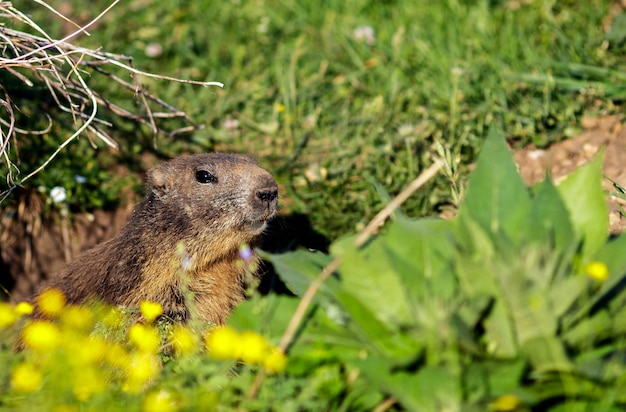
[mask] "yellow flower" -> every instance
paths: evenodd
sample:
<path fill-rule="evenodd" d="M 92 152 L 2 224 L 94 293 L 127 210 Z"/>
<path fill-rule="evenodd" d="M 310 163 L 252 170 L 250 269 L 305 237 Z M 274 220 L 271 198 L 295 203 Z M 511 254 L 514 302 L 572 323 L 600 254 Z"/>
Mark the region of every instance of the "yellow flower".
<path fill-rule="evenodd" d="M 143 399 L 142 406 L 142 411 L 151 412 L 172 412 L 180 409 L 180 400 L 171 393 L 161 388 L 160 390 L 151 392 Z"/>
<path fill-rule="evenodd" d="M 0 328 L 5 328 L 15 324 L 19 318 L 19 314 L 18 314 L 13 306 L 8 303 L 4 302 L 0 302 Z"/>
<path fill-rule="evenodd" d="M 260 364 L 270 353 L 270 347 L 264 337 L 255 332 L 250 331 L 246 331 L 241 334 L 240 341 L 241 352 L 240 355 L 241 360 L 249 364 Z"/>
<path fill-rule="evenodd" d="M 140 304 L 140 310 L 143 316 L 148 323 L 151 323 L 163 313 L 162 306 L 158 303 L 147 301 L 142 301 Z"/>
<path fill-rule="evenodd" d="M 287 357 L 283 352 L 276 348 L 263 360 L 263 368 L 269 373 L 278 373 L 282 371 L 286 368 L 287 362 Z"/>
<path fill-rule="evenodd" d="M 181 325 L 175 325 L 172 330 L 169 337 L 171 343 L 176 353 L 180 355 L 185 355 L 193 353 L 197 348 L 197 338 L 195 334 L 190 330 L 186 327 Z"/>
<path fill-rule="evenodd" d="M 60 290 L 56 289 L 47 289 L 40 294 L 37 298 L 37 303 L 42 314 L 49 317 L 55 317 L 59 315 L 64 308 L 66 304 L 66 299 L 64 295 Z"/>
<path fill-rule="evenodd" d="M 129 354 L 126 350 L 121 344 L 117 343 L 109 343 L 105 355 L 105 360 L 111 365 L 120 368 L 125 368 L 131 362 L 131 358 Z"/>
<path fill-rule="evenodd" d="M 157 329 L 150 325 L 145 325 L 140 323 L 136 323 L 129 329 L 129 339 L 139 351 L 146 353 L 155 353 L 158 351 L 161 342 L 159 333 Z"/>
<path fill-rule="evenodd" d="M 92 396 L 102 392 L 107 388 L 106 381 L 94 368 L 90 367 L 88 368 L 84 368 L 76 371 L 73 378 L 73 391 L 75 398 L 81 401 L 85 401 L 92 397 Z"/>
<path fill-rule="evenodd" d="M 25 326 L 22 331 L 22 338 L 25 345 L 29 348 L 39 352 L 46 352 L 55 348 L 59 345 L 61 338 L 61 333 L 57 325 L 48 321 L 36 321 Z"/>
<path fill-rule="evenodd" d="M 521 407 L 521 402 L 517 396 L 509 394 L 503 395 L 494 400 L 490 405 L 490 409 L 493 411 L 502 412 L 515 411 L 520 405 Z"/>
<path fill-rule="evenodd" d="M 75 330 L 86 330 L 92 327 L 95 322 L 95 317 L 93 313 L 88 307 L 72 305 L 67 307 L 65 311 L 61 314 L 60 318 L 64 325 L 67 325 L 70 329 Z"/>
<path fill-rule="evenodd" d="M 43 380 L 43 376 L 40 370 L 33 365 L 28 363 L 22 363 L 15 367 L 11 375 L 11 387 L 18 392 L 28 393 L 36 391 L 41 387 Z"/>
<path fill-rule="evenodd" d="M 133 355 L 130 362 L 126 367 L 126 380 L 122 389 L 127 392 L 136 393 L 142 391 L 147 383 L 159 373 L 160 369 L 160 364 L 155 356 L 147 353 L 138 353 Z"/>
<path fill-rule="evenodd" d="M 241 348 L 240 343 L 240 336 L 238 332 L 230 327 L 226 326 L 217 328 L 209 332 L 205 339 L 205 343 L 212 357 L 219 359 L 237 359 L 239 356 Z"/>
<path fill-rule="evenodd" d="M 591 278 L 597 281 L 602 282 L 606 280 L 609 276 L 609 272 L 607 266 L 602 262 L 595 261 L 587 264 L 584 269 L 586 274 Z"/>
<path fill-rule="evenodd" d="M 27 302 L 19 302 L 15 307 L 15 312 L 20 315 L 28 315 L 32 314 L 34 309 L 33 305 Z"/>
<path fill-rule="evenodd" d="M 72 350 L 70 361 L 75 365 L 79 367 L 84 366 L 94 365 L 105 359 L 107 352 L 107 348 L 110 344 L 102 338 L 89 336 L 91 337 L 79 338 L 74 340 L 71 345 L 71 352 Z"/>
<path fill-rule="evenodd" d="M 275 103 L 274 106 L 274 110 L 275 110 L 280 113 L 283 113 L 285 111 L 285 107 L 284 105 L 279 103 Z"/>

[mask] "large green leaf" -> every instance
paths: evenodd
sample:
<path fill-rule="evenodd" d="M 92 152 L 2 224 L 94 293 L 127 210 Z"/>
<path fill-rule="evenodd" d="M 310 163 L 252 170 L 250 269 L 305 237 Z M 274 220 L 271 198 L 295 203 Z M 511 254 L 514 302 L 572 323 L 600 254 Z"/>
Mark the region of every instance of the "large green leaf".
<path fill-rule="evenodd" d="M 533 187 L 533 197 L 527 226 L 525 229 L 524 237 L 526 241 L 537 243 L 544 247 L 559 251 L 568 249 L 575 240 L 574 232 L 566 206 L 557 190 L 550 180 L 547 177 L 544 181 L 538 184 Z"/>
<path fill-rule="evenodd" d="M 370 357 L 354 363 L 372 383 L 379 389 L 394 396 L 402 407 L 406 410 L 417 411 L 431 411 L 436 412 L 444 410 L 458 410 L 461 403 L 461 392 L 459 382 L 459 377 L 453 375 L 452 368 L 448 368 L 436 366 L 425 366 L 412 373 L 401 370 L 397 371 L 390 370 L 389 366 L 385 359 L 374 357 Z"/>
<path fill-rule="evenodd" d="M 526 226 L 531 202 L 529 192 L 518 172 L 510 152 L 502 135 L 492 128 L 487 137 L 476 165 L 476 169 L 471 174 L 468 183 L 467 194 L 459 211 L 459 215 L 469 214 L 490 234 L 505 233 L 511 239 L 518 241 Z"/>
<path fill-rule="evenodd" d="M 404 362 L 415 357 L 421 350 L 421 343 L 402 333 L 388 324 L 379 321 L 376 312 L 372 312 L 362 301 L 353 296 L 352 291 L 340 290 L 334 290 L 333 295 L 342 305 L 350 317 L 351 326 L 357 331 L 364 343 L 364 348 L 374 349 L 381 355 L 388 359 L 392 359 L 396 362 Z"/>
<path fill-rule="evenodd" d="M 605 200 L 605 196 L 601 185 L 602 177 L 602 168 L 603 154 L 598 154 L 594 160 L 570 174 L 557 188 L 568 210 L 574 230 L 578 238 L 583 241 L 582 254 L 583 261 L 588 260 L 606 241 L 608 234 L 608 210 Z"/>
<path fill-rule="evenodd" d="M 383 238 L 376 238 L 361 249 L 353 248 L 345 252 L 340 269 L 342 287 L 348 291 L 373 313 L 380 321 L 396 325 L 404 325 L 412 323 L 403 280 L 396 271 L 395 266 L 386 250 Z"/>
<path fill-rule="evenodd" d="M 228 319 L 228 324 L 240 330 L 253 330 L 274 338 L 279 338 L 284 332 L 293 313 L 294 313 L 300 299 L 290 296 L 271 294 L 262 298 L 256 296 L 251 299 L 245 301 L 238 305 Z"/>
<path fill-rule="evenodd" d="M 524 341 L 521 347 L 536 372 L 570 372 L 574 370 L 574 365 L 568 357 L 562 342 L 559 338 L 552 336 L 536 336 Z"/>
<path fill-rule="evenodd" d="M 454 275 L 452 264 L 452 245 L 451 241 L 453 222 L 440 219 L 421 219 L 417 220 L 397 219 L 390 227 L 384 238 L 384 243 L 391 263 L 402 282 L 408 302 L 412 307 L 419 306 L 425 300 L 436 296 L 441 299 L 452 298 L 455 294 L 457 282 Z"/>
<path fill-rule="evenodd" d="M 279 276 L 285 283 L 292 292 L 300 296 L 304 293 L 312 281 L 316 278 L 326 265 L 330 263 L 331 257 L 319 252 L 311 252 L 303 250 L 294 251 L 282 254 L 271 254 L 262 252 L 261 256 L 272 263 Z"/>

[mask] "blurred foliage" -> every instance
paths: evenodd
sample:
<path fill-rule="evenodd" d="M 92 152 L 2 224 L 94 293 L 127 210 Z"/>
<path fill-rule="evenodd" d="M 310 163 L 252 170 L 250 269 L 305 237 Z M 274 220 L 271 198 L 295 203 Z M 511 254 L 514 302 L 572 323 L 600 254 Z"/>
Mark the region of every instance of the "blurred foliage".
<path fill-rule="evenodd" d="M 315 351 L 323 360 L 310 361 L 309 369 L 326 362 L 343 362 L 359 371 L 359 376 L 386 396 L 391 395 L 403 410 L 439 411 L 444 410 L 589 410 L 618 411 L 626 405 L 624 372 L 626 297 L 626 256 L 621 252 L 626 245 L 624 235 L 607 240 L 608 220 L 601 183 L 601 156 L 569 176 L 557 188 L 547 179 L 528 190 L 524 185 L 501 134 L 492 131 L 470 177 L 466 198 L 454 220 L 397 218 L 385 232 L 358 250 L 349 237 L 331 246 L 332 255 L 343 260 L 337 277 L 327 281 L 292 347 L 292 364 L 303 361 L 295 355 Z M 320 257 L 304 250 L 269 257 L 291 290 L 300 295 L 319 272 Z"/>

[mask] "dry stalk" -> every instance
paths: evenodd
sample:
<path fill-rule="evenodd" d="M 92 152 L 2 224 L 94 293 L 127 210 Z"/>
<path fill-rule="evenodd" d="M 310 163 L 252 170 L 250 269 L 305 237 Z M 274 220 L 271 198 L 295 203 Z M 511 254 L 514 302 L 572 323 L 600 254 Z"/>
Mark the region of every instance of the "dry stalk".
<path fill-rule="evenodd" d="M 25 90 L 37 88 L 46 91 L 58 109 L 69 116 L 73 125 L 73 132 L 38 167 L 18 179 L 20 172 L 17 166 L 19 162 L 18 148 L 20 139 L 25 135 L 44 134 L 51 130 L 55 120 L 46 113 L 49 125 L 43 130 L 30 130 L 16 126 L 16 110 L 12 99 L 4 84 L 0 82 L 0 107 L 4 112 L 0 118 L 0 165 L 6 164 L 6 178 L 8 188 L 0 193 L 0 203 L 17 187 L 23 184 L 46 167 L 56 156 L 79 136 L 85 132 L 88 137 L 94 136 L 110 147 L 117 148 L 117 143 L 107 130 L 112 124 L 98 117 L 98 111 L 102 107 L 121 119 L 126 119 L 148 127 L 155 137 L 160 134 L 172 136 L 200 128 L 187 114 L 166 103 L 141 85 L 140 78 L 145 77 L 195 85 L 224 87 L 222 83 L 187 80 L 140 71 L 132 67 L 132 58 L 76 46 L 68 42 L 78 36 L 90 34 L 86 31 L 120 1 L 115 1 L 92 20 L 83 26 L 74 23 L 42 0 L 34 0 L 54 14 L 75 26 L 76 30 L 58 41 L 50 37 L 45 30 L 9 2 L 0 1 L 0 17 L 9 21 L 0 28 L 0 70 L 21 84 Z M 85 79 L 96 75 L 106 77 L 126 90 L 140 102 L 143 113 L 133 113 L 110 100 L 103 94 L 91 89 Z M 180 118 L 186 125 L 174 130 L 167 130 L 159 124 L 158 119 Z M 132 76 L 136 82 L 129 83 L 107 70 L 107 66 L 124 71 Z M 28 32 L 17 30 L 11 27 L 28 27 Z"/>

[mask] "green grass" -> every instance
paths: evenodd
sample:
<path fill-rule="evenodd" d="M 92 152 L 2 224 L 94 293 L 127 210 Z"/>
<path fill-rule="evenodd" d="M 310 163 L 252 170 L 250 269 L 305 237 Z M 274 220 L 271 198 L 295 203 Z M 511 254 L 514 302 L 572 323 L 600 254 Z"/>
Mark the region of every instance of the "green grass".
<path fill-rule="evenodd" d="M 152 91 L 190 114 L 207 128 L 175 139 L 158 138 L 158 149 L 169 156 L 181 151 L 214 150 L 246 152 L 255 155 L 263 166 L 274 173 L 284 189 L 281 198 L 283 213 L 306 212 L 316 230 L 332 238 L 361 228 L 384 203 L 372 182 L 378 182 L 390 195 L 398 192 L 433 158 L 435 143 L 442 142 L 462 165 L 461 172 L 473 161 L 489 126 L 501 127 L 515 146 L 534 143 L 543 147 L 577 132 L 579 118 L 590 111 L 618 111 L 611 97 L 619 97 L 624 60 L 619 45 L 606 48 L 603 24 L 610 6 L 610 1 L 568 2 L 446 1 L 439 2 L 391 1 L 329 1 L 303 4 L 292 0 L 274 1 L 181 2 L 121 2 L 91 31 L 92 37 L 77 40 L 79 44 L 133 56 L 135 68 L 189 79 L 223 81 L 224 89 L 204 88 L 144 79 Z M 404 204 L 404 212 L 413 216 L 435 214 L 452 201 L 449 181 L 442 176 Z M 152 137 L 140 137 L 130 129 L 119 136 L 124 152 L 132 156 L 151 147 Z M 87 11 L 80 1 L 68 1 L 75 6 L 69 17 L 89 19 L 109 3 L 95 0 Z M 31 2 L 16 1 L 14 5 L 44 22 L 51 17 Z M 372 45 L 355 38 L 355 28 L 372 27 L 375 41 Z M 146 46 L 153 42 L 162 46 L 162 54 L 154 59 L 145 55 Z M 237 130 L 224 127 L 226 119 L 238 120 Z M 110 86 L 103 82 L 92 86 L 104 91 Z"/>

